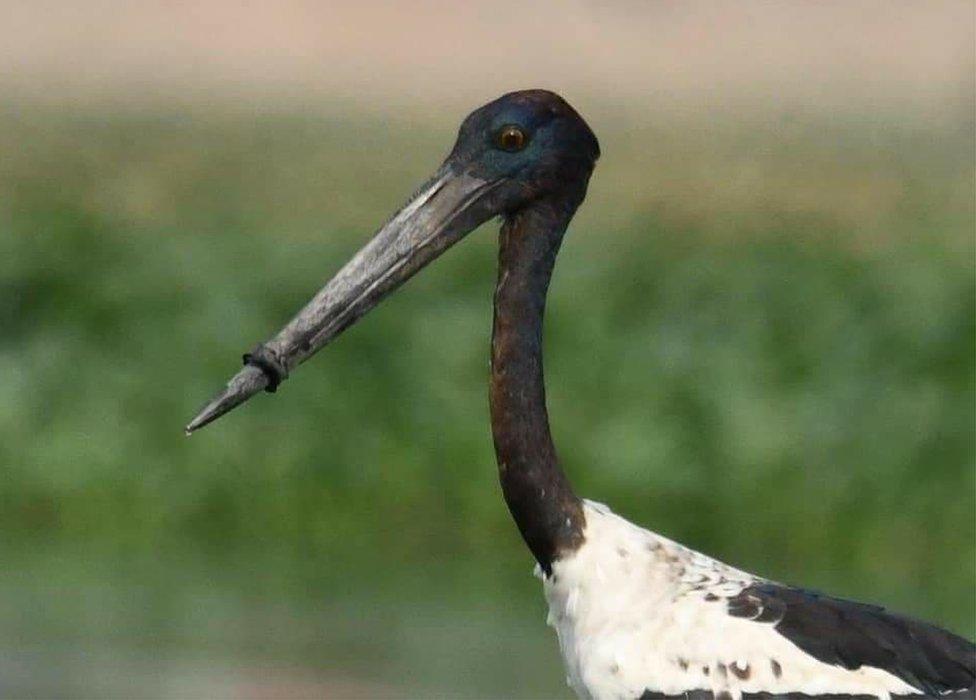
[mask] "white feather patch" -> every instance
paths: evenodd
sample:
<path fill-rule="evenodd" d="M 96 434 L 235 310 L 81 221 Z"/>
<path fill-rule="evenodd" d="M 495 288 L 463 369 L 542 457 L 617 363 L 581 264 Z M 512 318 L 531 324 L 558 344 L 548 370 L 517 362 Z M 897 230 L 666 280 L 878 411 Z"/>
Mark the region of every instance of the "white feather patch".
<path fill-rule="evenodd" d="M 871 695 L 886 700 L 893 694 L 911 694 L 920 692 L 889 672 L 867 666 L 852 671 L 818 661 L 773 629 L 773 625 L 729 616 L 724 599 L 761 580 L 627 522 L 600 504 L 584 501 L 585 542 L 576 552 L 553 563 L 552 576 L 543 581 L 549 608 L 548 623 L 556 629 L 570 685 L 585 700 L 637 699 L 647 690 L 674 695 L 697 689 L 728 693 L 735 700 L 744 692 Z"/>

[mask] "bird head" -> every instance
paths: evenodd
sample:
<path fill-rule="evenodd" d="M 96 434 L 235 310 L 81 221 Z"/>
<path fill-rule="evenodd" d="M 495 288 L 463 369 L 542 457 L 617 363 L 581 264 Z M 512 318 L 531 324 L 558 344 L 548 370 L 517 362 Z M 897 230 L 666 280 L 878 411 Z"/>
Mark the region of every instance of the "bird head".
<path fill-rule="evenodd" d="M 400 285 L 475 228 L 495 216 L 512 216 L 541 200 L 559 201 L 566 210 L 573 211 L 582 199 L 599 153 L 598 141 L 582 117 L 561 97 L 544 89 L 508 93 L 474 111 L 463 122 L 453 149 L 431 178 L 418 191 L 274 338 L 244 355 L 245 366 L 230 381 L 225 389 L 212 399 L 186 427 L 187 434 L 209 423 L 262 390 L 274 391 L 292 369 L 318 351 Z"/>
<path fill-rule="evenodd" d="M 566 194 L 583 194 L 594 165 L 600 154 L 598 141 L 589 126 L 569 104 L 555 93 L 544 90 L 526 90 L 506 94 L 471 113 L 462 123 L 455 145 L 444 165 L 488 181 L 504 181 L 506 185 L 499 190 L 507 195 L 499 198 L 499 214 L 510 213 L 538 198 Z"/>

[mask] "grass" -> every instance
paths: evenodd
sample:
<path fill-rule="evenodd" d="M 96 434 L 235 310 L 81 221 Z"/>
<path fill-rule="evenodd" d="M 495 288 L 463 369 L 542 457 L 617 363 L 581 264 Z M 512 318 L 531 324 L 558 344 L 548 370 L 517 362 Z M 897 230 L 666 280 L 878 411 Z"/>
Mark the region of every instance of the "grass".
<path fill-rule="evenodd" d="M 127 694 L 132 685 L 173 697 L 215 681 L 210 676 L 175 683 L 186 659 L 215 668 L 268 667 L 305 671 L 383 684 L 376 694 L 566 695 L 537 584 L 496 487 L 485 391 L 495 232 L 487 225 L 384 304 L 281 388 L 186 441 L 180 427 L 235 368 L 239 354 L 280 327 L 438 163 L 455 131 L 451 123 L 392 123 L 362 114 L 74 113 L 11 105 L 0 112 L 0 361 L 0 544 L 8 573 L 0 587 L 0 651 L 29 671 L 8 682 L 7 694 Z M 591 195 L 570 231 L 554 280 L 546 327 L 550 411 L 563 460 L 580 492 L 651 528 L 746 569 L 926 617 L 970 636 L 975 634 L 974 325 L 972 125 L 842 121 L 808 115 L 781 124 L 748 117 L 724 124 L 654 120 L 640 130 L 609 115 Z M 100 651 L 126 669 L 66 661 Z"/>

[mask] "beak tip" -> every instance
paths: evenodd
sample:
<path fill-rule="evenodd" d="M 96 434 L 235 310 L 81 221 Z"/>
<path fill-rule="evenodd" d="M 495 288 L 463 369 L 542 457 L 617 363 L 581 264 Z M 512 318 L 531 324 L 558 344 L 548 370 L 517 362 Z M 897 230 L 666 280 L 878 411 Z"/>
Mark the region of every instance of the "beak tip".
<path fill-rule="evenodd" d="M 268 379 L 264 372 L 259 368 L 248 364 L 238 372 L 228 383 L 226 388 L 205 405 L 184 429 L 185 435 L 189 435 L 217 419 L 230 411 L 267 387 Z"/>

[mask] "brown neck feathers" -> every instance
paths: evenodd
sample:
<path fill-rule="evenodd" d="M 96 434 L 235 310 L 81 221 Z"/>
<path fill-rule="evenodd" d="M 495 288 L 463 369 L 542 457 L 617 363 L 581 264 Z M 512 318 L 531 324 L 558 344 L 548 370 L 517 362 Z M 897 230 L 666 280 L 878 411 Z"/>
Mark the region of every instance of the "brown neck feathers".
<path fill-rule="evenodd" d="M 551 574 L 551 563 L 563 552 L 575 550 L 583 541 L 584 518 L 581 505 L 559 464 L 549 427 L 545 398 L 542 358 L 542 337 L 545 302 L 553 267 L 563 233 L 573 211 L 541 202 L 508 218 L 501 229 L 498 279 L 495 295 L 491 359 L 490 403 L 492 428 L 501 484 L 507 505 L 526 543 L 547 575 Z"/>

